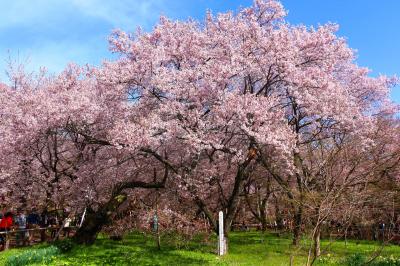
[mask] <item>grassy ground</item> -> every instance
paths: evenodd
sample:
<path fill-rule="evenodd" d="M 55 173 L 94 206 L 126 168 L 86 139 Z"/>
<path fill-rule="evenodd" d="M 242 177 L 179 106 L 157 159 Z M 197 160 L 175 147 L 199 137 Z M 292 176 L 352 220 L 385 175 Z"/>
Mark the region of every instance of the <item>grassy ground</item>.
<path fill-rule="evenodd" d="M 262 234 L 258 232 L 242 232 L 238 233 L 231 233 L 229 254 L 220 259 L 215 253 L 216 247 L 216 238 L 205 240 L 200 236 L 189 242 L 184 242 L 175 235 L 170 235 L 162 237 L 162 251 L 157 250 L 153 237 L 139 233 L 131 233 L 121 241 L 110 240 L 105 237 L 100 237 L 93 246 L 75 246 L 67 253 L 54 255 L 51 262 L 47 262 L 46 265 L 164 265 L 270 265 L 274 266 L 289 265 L 290 256 L 294 254 L 294 265 L 304 265 L 306 261 L 308 243 L 305 239 L 300 248 L 292 249 L 290 245 L 290 237 L 283 236 L 279 237 L 271 233 Z M 343 265 L 343 258 L 356 253 L 369 256 L 380 247 L 379 243 L 364 241 L 348 241 L 347 245 L 344 241 L 331 242 L 324 240 L 321 245 L 324 252 L 321 260 L 315 265 Z M 5 265 L 8 257 L 40 250 L 49 246 L 44 245 L 34 246 L 34 247 L 15 249 L 0 253 L 0 265 Z M 386 257 L 391 256 L 400 257 L 400 246 L 389 245 L 384 248 L 381 255 Z M 30 264 L 34 265 L 43 265 L 45 264 Z"/>

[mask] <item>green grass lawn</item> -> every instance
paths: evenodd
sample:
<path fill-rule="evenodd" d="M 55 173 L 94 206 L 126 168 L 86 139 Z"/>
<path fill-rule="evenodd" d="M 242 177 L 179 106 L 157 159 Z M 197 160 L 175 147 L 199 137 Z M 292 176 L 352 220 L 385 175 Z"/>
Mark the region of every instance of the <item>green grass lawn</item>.
<path fill-rule="evenodd" d="M 128 235 L 121 241 L 113 241 L 101 235 L 93 246 L 74 246 L 70 252 L 52 255 L 51 262 L 30 265 L 150 265 L 269 265 L 275 266 L 289 265 L 290 256 L 294 255 L 294 265 L 304 265 L 306 261 L 308 241 L 304 240 L 300 248 L 293 249 L 290 245 L 291 241 L 289 236 L 279 236 L 269 233 L 263 235 L 259 232 L 245 232 L 231 233 L 229 242 L 230 246 L 229 254 L 221 258 L 216 255 L 216 241 L 215 237 L 206 241 L 201 235 L 189 242 L 183 242 L 174 235 L 167 235 L 162 238 L 161 245 L 161 250 L 157 250 L 154 239 L 151 235 L 135 232 Z M 364 254 L 367 258 L 380 247 L 379 243 L 366 241 L 348 241 L 347 246 L 344 241 L 331 242 L 324 240 L 321 247 L 324 252 L 323 259 L 314 265 L 344 265 L 343 258 L 354 254 Z M 47 244 L 32 247 L 8 250 L 0 253 L 0 265 L 6 265 L 7 258 L 20 254 L 38 251 L 48 248 Z M 385 257 L 393 256 L 400 257 L 400 246 L 390 245 L 384 248 L 381 255 Z"/>

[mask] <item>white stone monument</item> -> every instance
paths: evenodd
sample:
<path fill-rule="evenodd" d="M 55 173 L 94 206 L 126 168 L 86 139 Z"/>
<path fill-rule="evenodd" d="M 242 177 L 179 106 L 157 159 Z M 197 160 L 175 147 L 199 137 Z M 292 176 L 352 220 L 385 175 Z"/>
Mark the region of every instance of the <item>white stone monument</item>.
<path fill-rule="evenodd" d="M 218 252 L 219 256 L 226 254 L 226 243 L 224 235 L 224 226 L 223 217 L 223 213 L 221 210 L 219 213 L 219 227 L 218 244 Z"/>

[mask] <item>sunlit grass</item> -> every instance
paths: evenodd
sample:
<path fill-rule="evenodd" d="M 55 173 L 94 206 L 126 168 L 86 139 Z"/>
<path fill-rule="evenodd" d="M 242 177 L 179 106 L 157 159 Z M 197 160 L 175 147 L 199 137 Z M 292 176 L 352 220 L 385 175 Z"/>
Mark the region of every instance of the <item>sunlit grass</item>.
<path fill-rule="evenodd" d="M 137 232 L 129 233 L 122 241 L 110 240 L 104 236 L 100 236 L 92 246 L 74 246 L 70 252 L 58 255 L 49 265 L 166 265 L 274 265 L 289 265 L 291 255 L 295 265 L 304 265 L 307 259 L 309 241 L 304 239 L 299 248 L 292 248 L 290 235 L 279 236 L 271 233 L 262 234 L 258 232 L 236 232 L 230 234 L 229 245 L 229 254 L 220 259 L 216 254 L 216 240 L 215 236 L 207 241 L 200 235 L 190 242 L 181 243 L 177 240 L 173 240 L 171 235 L 166 236 L 161 239 L 161 250 L 157 250 L 155 241 L 152 236 Z M 343 265 L 343 258 L 353 254 L 362 254 L 369 257 L 382 246 L 378 242 L 349 240 L 346 244 L 343 240 L 334 241 L 322 240 L 322 247 L 323 255 L 321 261 L 315 265 Z M 23 252 L 28 249 L 40 249 L 47 245 L 42 245 L 28 248 L 14 249 L 0 253 L 0 264 L 4 264 L 8 256 Z M 400 257 L 400 247 L 395 245 L 389 245 L 384 247 L 380 255 L 384 257 L 389 256 Z"/>

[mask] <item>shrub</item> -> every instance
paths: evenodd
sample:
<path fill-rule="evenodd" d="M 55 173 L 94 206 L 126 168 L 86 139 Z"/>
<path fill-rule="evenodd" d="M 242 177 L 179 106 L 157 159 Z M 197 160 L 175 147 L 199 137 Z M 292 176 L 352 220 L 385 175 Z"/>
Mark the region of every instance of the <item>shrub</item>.
<path fill-rule="evenodd" d="M 66 253 L 70 251 L 73 248 L 74 244 L 71 239 L 66 239 L 64 240 L 60 240 L 53 243 L 53 245 L 57 247 L 61 253 Z"/>
<path fill-rule="evenodd" d="M 400 266 L 400 258 L 393 257 L 393 256 L 388 257 L 384 257 L 380 256 L 369 265 L 374 266 Z"/>
<path fill-rule="evenodd" d="M 188 249 L 190 245 L 190 241 L 192 237 L 193 236 L 183 234 L 180 232 L 172 230 L 168 231 L 165 231 L 161 233 L 163 242 L 164 242 L 168 245 L 174 246 L 177 249 Z"/>
<path fill-rule="evenodd" d="M 367 262 L 367 258 L 364 255 L 357 253 L 355 254 L 354 254 L 345 258 L 343 262 L 344 265 L 351 266 L 359 266 L 363 265 Z"/>
<path fill-rule="evenodd" d="M 395 256 L 386 257 L 380 256 L 371 262 L 369 264 L 367 259 L 368 258 L 361 254 L 355 254 L 350 256 L 345 259 L 343 264 L 345 265 L 352 266 L 356 266 L 365 265 L 368 263 L 368 265 L 373 266 L 400 266 L 400 258 L 394 257 Z"/>
<path fill-rule="evenodd" d="M 60 251 L 57 247 L 53 246 L 48 247 L 39 249 L 33 249 L 27 250 L 19 254 L 13 255 L 7 258 L 5 266 L 22 266 L 37 263 L 42 263 L 47 264 L 51 262 L 59 253 L 60 255 Z"/>

